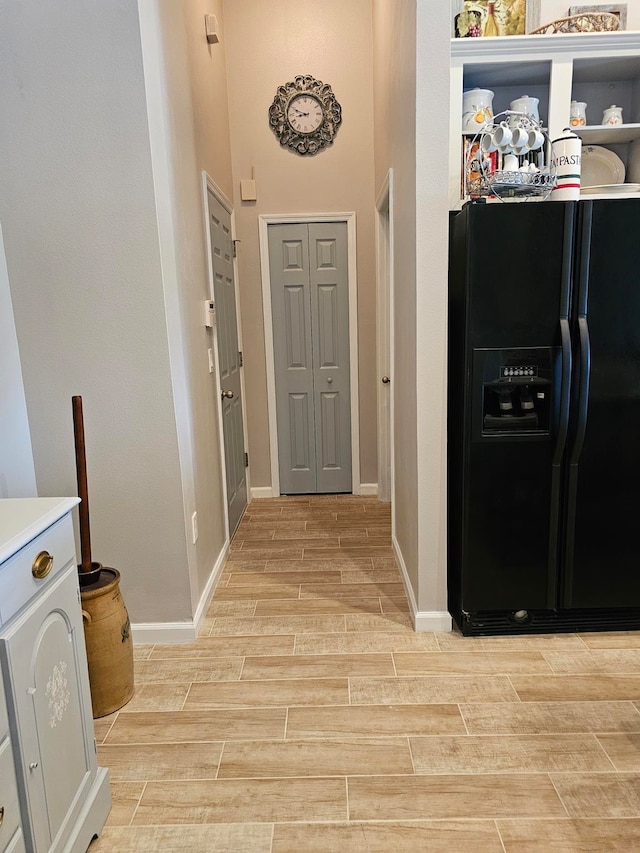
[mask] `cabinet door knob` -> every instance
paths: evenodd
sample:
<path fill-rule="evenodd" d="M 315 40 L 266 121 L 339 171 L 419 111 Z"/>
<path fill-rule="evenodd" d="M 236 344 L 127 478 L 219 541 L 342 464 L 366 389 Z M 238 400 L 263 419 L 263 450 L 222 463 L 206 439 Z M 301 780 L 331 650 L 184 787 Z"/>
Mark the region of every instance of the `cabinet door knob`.
<path fill-rule="evenodd" d="M 390 379 L 388 376 L 383 376 L 381 381 L 382 381 L 383 384 L 389 384 L 391 380 Z"/>
<path fill-rule="evenodd" d="M 39 764 L 38 762 L 31 762 L 29 765 L 29 769 L 33 771 L 34 770 L 38 768 Z"/>
<path fill-rule="evenodd" d="M 53 566 L 54 560 L 53 556 L 46 551 L 41 551 L 34 560 L 32 566 L 32 574 L 35 579 L 44 579 L 50 572 Z"/>

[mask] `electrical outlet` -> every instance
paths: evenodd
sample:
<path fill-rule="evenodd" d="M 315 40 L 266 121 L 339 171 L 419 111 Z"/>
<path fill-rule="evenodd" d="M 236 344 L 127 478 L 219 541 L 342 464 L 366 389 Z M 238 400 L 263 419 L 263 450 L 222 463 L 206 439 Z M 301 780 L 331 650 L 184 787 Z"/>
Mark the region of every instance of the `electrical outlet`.
<path fill-rule="evenodd" d="M 193 544 L 196 544 L 198 537 L 197 515 L 197 511 L 192 514 L 192 534 Z"/>

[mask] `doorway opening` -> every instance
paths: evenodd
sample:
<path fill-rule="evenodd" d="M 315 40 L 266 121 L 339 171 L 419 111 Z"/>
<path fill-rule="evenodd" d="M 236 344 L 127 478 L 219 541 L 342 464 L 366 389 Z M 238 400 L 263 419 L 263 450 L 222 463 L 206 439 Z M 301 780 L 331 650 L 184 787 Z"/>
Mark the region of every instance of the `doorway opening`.
<path fill-rule="evenodd" d="M 204 204 L 207 222 L 206 231 L 210 286 L 210 297 L 215 307 L 215 319 L 212 324 L 213 338 L 210 353 L 210 372 L 215 376 L 223 487 L 226 509 L 225 519 L 227 541 L 233 535 L 247 506 L 249 492 L 246 423 L 244 379 L 242 368 L 241 334 L 237 308 L 238 300 L 237 280 L 233 247 L 233 205 L 207 174 L 203 173 Z"/>
<path fill-rule="evenodd" d="M 393 177 L 393 171 L 389 170 L 376 200 L 377 317 L 376 342 L 378 385 L 377 428 L 378 444 L 378 497 L 380 501 L 392 503 L 392 522 L 393 526 L 394 483 L 393 449 L 394 437 L 393 332 Z"/>

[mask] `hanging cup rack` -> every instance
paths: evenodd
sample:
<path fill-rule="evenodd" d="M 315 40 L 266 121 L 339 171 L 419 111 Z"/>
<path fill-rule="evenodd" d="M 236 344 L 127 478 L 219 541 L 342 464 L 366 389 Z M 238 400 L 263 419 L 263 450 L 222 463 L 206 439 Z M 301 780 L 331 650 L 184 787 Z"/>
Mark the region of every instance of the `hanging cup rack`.
<path fill-rule="evenodd" d="M 465 162 L 465 195 L 472 197 L 494 197 L 502 201 L 536 198 L 547 199 L 558 182 L 550 137 L 541 124 L 526 113 L 506 110 L 495 115 L 491 123 L 485 126 L 482 131 L 475 135 L 467 151 Z"/>

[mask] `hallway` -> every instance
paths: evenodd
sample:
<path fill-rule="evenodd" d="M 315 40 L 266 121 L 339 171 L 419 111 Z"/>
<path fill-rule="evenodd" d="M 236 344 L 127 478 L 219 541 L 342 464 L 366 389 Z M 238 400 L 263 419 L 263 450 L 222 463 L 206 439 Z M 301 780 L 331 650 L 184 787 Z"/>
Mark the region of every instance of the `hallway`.
<path fill-rule="evenodd" d="M 439 853 L 465 847 L 487 853 L 595 853 L 638 849 L 640 842 L 640 633 L 464 639 L 457 634 L 413 633 L 403 586 L 390 546 L 390 507 L 366 496 L 311 496 L 253 501 L 241 523 L 198 641 L 192 645 L 136 647 L 136 695 L 120 712 L 96 722 L 99 764 L 110 767 L 114 805 L 102 837 L 91 846 L 92 853 L 154 853 L 159 850 L 198 853 L 382 853 L 424 850 Z"/>

